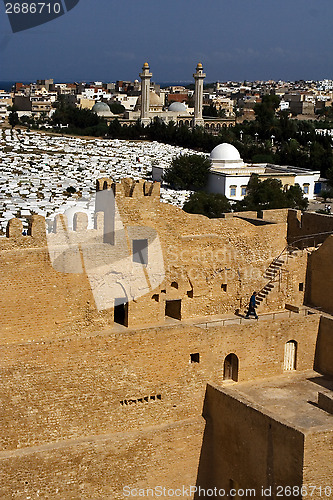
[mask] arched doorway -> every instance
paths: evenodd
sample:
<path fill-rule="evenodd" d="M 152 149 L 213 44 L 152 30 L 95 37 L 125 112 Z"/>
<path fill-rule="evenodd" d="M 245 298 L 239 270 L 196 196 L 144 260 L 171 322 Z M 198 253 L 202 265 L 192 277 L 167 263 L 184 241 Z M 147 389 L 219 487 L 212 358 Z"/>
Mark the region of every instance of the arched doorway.
<path fill-rule="evenodd" d="M 289 340 L 285 345 L 284 358 L 284 369 L 285 371 L 289 371 L 296 370 L 296 366 L 297 346 L 297 342 L 293 340 Z"/>
<path fill-rule="evenodd" d="M 231 354 L 227 355 L 224 361 L 223 375 L 223 379 L 226 380 L 232 380 L 236 382 L 238 381 L 238 372 L 239 364 L 238 357 L 233 353 L 229 353 Z"/>

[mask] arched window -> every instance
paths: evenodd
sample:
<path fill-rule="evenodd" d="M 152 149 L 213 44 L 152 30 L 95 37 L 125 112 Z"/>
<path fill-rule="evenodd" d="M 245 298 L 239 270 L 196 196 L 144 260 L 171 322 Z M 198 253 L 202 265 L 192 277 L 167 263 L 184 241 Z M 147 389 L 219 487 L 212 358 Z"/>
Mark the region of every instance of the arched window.
<path fill-rule="evenodd" d="M 285 371 L 289 371 L 296 370 L 297 345 L 297 342 L 293 340 L 289 340 L 285 345 L 284 358 L 284 369 Z"/>
<path fill-rule="evenodd" d="M 227 355 L 224 361 L 223 375 L 223 379 L 226 380 L 232 380 L 236 382 L 238 381 L 238 370 L 239 364 L 238 357 L 233 353 L 229 353 L 231 354 Z"/>

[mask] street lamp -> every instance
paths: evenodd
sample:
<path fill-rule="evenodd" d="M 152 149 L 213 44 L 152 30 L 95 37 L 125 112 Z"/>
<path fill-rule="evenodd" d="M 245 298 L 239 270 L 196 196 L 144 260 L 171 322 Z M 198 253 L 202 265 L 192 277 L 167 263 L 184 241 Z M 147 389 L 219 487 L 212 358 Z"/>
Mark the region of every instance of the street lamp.
<path fill-rule="evenodd" d="M 271 142 L 272 148 L 274 146 L 274 142 L 275 136 L 273 135 L 271 135 Z"/>
<path fill-rule="evenodd" d="M 240 134 L 240 139 L 242 142 L 243 138 L 243 132 L 241 129 Z"/>
<path fill-rule="evenodd" d="M 258 133 L 257 132 L 253 135 L 255 135 L 255 141 L 257 144 L 258 138 Z"/>

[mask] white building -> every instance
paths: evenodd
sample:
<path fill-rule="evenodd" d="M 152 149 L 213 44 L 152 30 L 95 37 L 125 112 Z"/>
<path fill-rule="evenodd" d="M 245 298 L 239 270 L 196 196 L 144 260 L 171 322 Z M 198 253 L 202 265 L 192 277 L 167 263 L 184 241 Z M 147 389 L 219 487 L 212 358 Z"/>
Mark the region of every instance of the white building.
<path fill-rule="evenodd" d="M 206 190 L 212 193 L 219 193 L 224 194 L 229 200 L 241 200 L 246 196 L 248 183 L 252 174 L 257 174 L 262 181 L 269 178 L 279 179 L 282 183 L 284 189 L 286 190 L 291 186 L 297 184 L 301 186 L 304 196 L 310 200 L 315 198 L 315 194 L 321 191 L 320 172 L 296 167 L 275 165 L 266 163 L 254 164 L 247 164 L 242 160 L 238 151 L 235 147 L 228 143 L 224 143 L 215 147 L 210 154 L 211 168 Z M 164 167 L 154 165 L 152 169 L 153 180 L 160 181 L 163 175 Z"/>
<path fill-rule="evenodd" d="M 245 164 L 241 158 L 237 149 L 230 144 L 224 143 L 215 147 L 212 151 L 210 156 L 211 164 L 211 171 L 207 187 L 207 192 L 221 193 L 231 200 L 242 200 L 246 195 L 247 185 L 252 174 L 257 174 L 262 181 L 269 178 L 279 179 L 286 191 L 292 185 L 298 184 L 302 189 L 304 196 L 310 200 L 313 199 L 320 188 L 318 185 L 320 177 L 320 172 L 297 167 L 275 165 L 266 163 L 254 164 Z"/>

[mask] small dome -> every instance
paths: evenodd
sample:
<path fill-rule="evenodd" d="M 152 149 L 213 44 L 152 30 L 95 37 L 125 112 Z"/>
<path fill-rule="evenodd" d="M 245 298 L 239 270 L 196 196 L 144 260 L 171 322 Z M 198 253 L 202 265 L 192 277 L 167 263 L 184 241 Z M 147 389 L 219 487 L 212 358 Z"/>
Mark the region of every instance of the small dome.
<path fill-rule="evenodd" d="M 143 68 L 149 68 L 149 66 L 148 62 L 145 62 L 143 66 Z"/>
<path fill-rule="evenodd" d="M 110 112 L 110 108 L 109 107 L 106 103 L 102 102 L 98 102 L 93 106 L 92 111 L 96 113 L 103 112 Z"/>
<path fill-rule="evenodd" d="M 187 109 L 184 103 L 178 102 L 174 102 L 170 104 L 168 108 L 168 111 L 178 112 L 185 113 L 187 112 Z"/>
<path fill-rule="evenodd" d="M 203 68 L 203 66 L 201 62 L 198 62 L 197 67 L 198 68 Z"/>
<path fill-rule="evenodd" d="M 238 151 L 233 145 L 226 143 L 222 143 L 214 148 L 211 152 L 210 156 L 211 160 L 228 161 L 242 161 L 240 155 Z"/>

